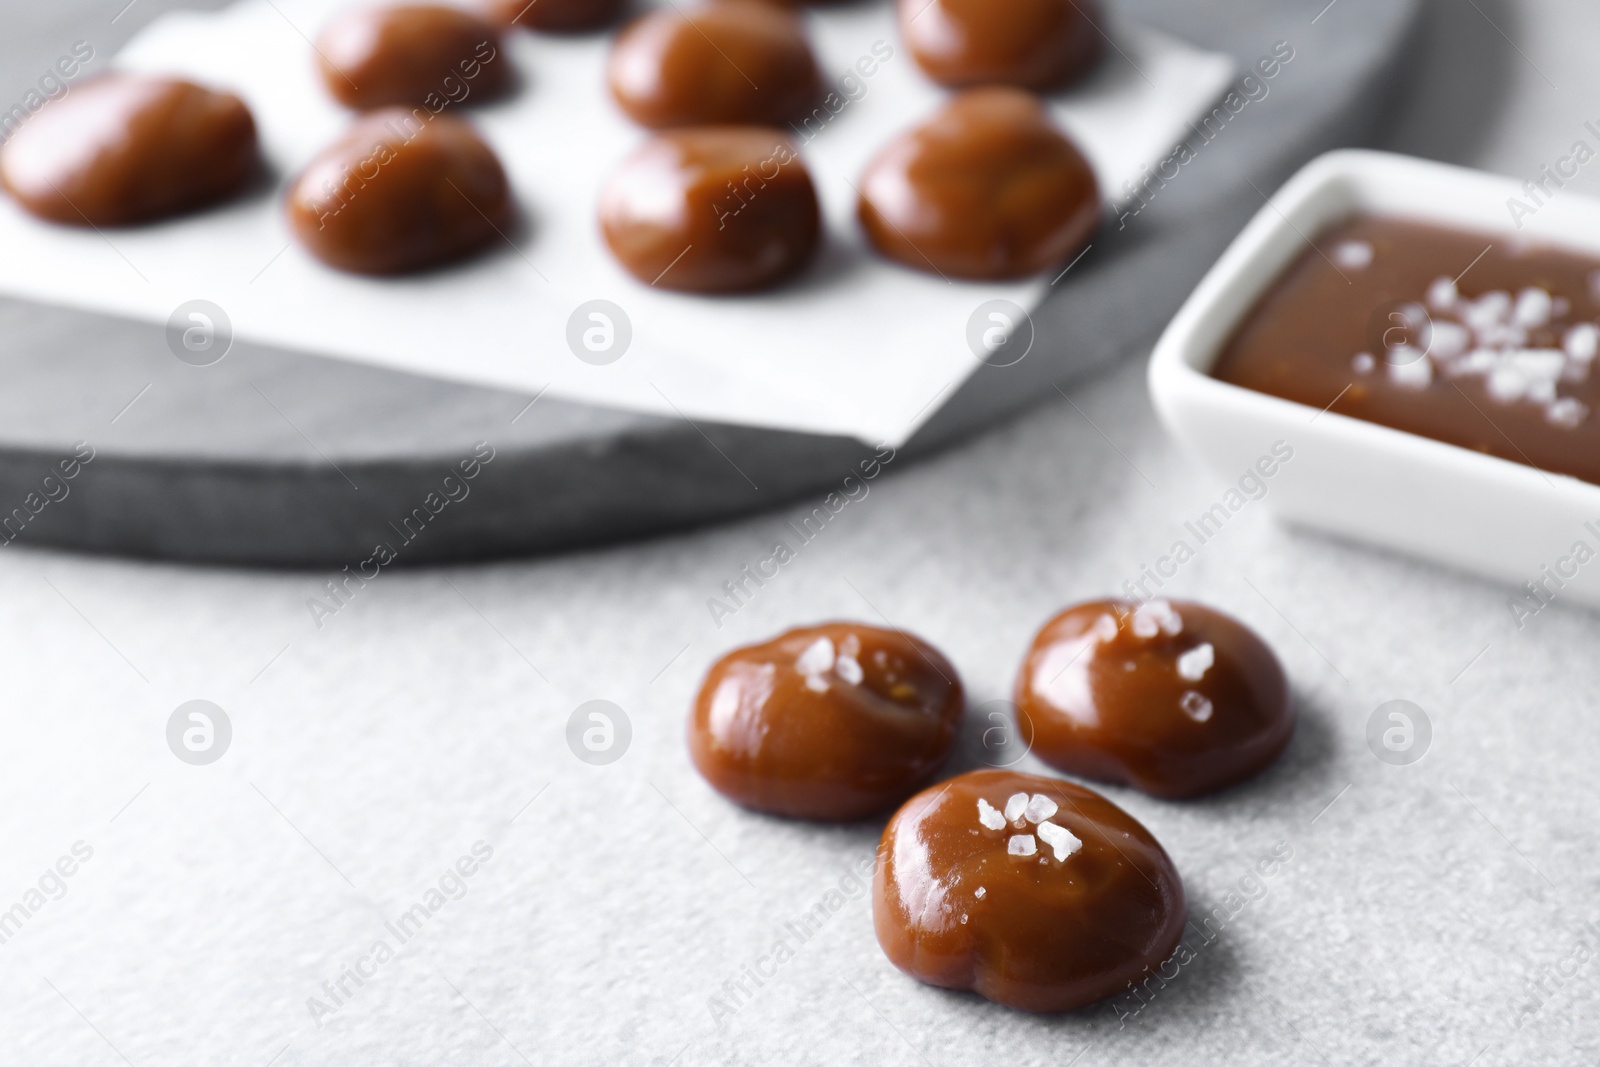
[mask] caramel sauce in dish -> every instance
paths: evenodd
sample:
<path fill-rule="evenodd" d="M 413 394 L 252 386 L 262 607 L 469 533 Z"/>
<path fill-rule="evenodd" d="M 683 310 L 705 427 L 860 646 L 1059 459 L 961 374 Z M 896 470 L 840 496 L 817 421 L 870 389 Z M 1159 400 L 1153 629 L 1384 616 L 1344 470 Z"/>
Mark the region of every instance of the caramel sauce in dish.
<path fill-rule="evenodd" d="M 1388 217 L 1362 215 L 1324 231 L 1259 299 L 1222 351 L 1211 373 L 1225 382 L 1600 485 L 1600 384 L 1591 372 L 1600 346 L 1600 258 L 1522 239 Z"/>

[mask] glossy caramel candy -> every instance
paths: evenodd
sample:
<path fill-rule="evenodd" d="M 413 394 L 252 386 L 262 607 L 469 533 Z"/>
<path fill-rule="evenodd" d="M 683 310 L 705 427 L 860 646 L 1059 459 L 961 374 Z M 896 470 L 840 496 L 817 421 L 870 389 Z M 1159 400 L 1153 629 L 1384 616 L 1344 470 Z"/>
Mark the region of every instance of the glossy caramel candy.
<path fill-rule="evenodd" d="M 483 17 L 451 4 L 373 4 L 349 9 L 336 16 L 317 38 L 318 67 L 327 90 L 344 105 L 362 111 L 394 105 L 417 105 L 436 109 L 444 103 L 484 102 L 506 94 L 514 81 L 508 58 L 501 54 L 499 28 Z"/>
<path fill-rule="evenodd" d="M 1102 795 L 1070 782 L 1001 770 L 979 770 L 930 786 L 907 802 L 890 820 L 879 846 L 873 889 L 873 919 L 879 943 L 893 964 L 925 984 L 972 991 L 992 1001 L 1033 1012 L 1066 1012 L 1123 991 L 1129 983 L 1168 958 L 1180 942 L 1186 916 L 1184 888 L 1172 861 L 1145 827 Z"/>
<path fill-rule="evenodd" d="M 190 212 L 236 196 L 246 188 L 260 165 L 256 128 L 250 112 L 240 97 L 176 78 L 117 72 L 83 82 L 22 125 L 0 151 L 0 182 L 27 212 L 53 222 L 101 227 L 138 224 Z"/>
<path fill-rule="evenodd" d="M 735 802 L 760 811 L 807 819 L 848 820 L 875 814 L 904 799 L 943 763 L 954 741 L 964 706 L 963 688 L 951 663 L 929 644 L 899 632 L 861 624 L 838 622 L 788 631 L 769 642 L 737 649 L 717 661 L 704 679 L 690 719 L 688 739 L 692 762 L 713 788 Z"/>
<path fill-rule="evenodd" d="M 642 282 L 663 288 L 700 293 L 738 292 L 768 287 L 801 268 L 811 258 L 821 238 L 820 210 L 812 180 L 792 140 L 766 127 L 710 127 L 665 132 L 654 136 L 624 162 L 602 193 L 599 214 L 604 240 L 623 267 Z"/>
<path fill-rule="evenodd" d="M 860 181 L 859 219 L 869 239 L 881 254 L 912 268 L 958 279 L 1007 279 L 1039 273 L 1061 264 L 1085 247 L 1102 214 L 1098 185 L 1090 165 L 1075 144 L 1054 124 L 1042 101 L 1027 92 L 1005 88 L 982 88 L 961 92 L 931 117 L 894 140 L 870 162 Z"/>
<path fill-rule="evenodd" d="M 1034 752 L 1051 765 L 1072 774 L 1131 786 L 1156 796 L 1183 799 L 1219 790 L 1255 775 L 1276 760 L 1291 740 L 1295 722 L 1286 675 L 1273 652 L 1254 632 L 1232 618 L 1196 603 L 1155 599 L 1146 601 L 1102 600 L 1075 605 L 1050 620 L 1038 633 L 1018 673 L 1014 701 L 1031 728 Z"/>
<path fill-rule="evenodd" d="M 467 122 L 443 115 L 431 116 L 425 111 L 394 108 L 373 112 L 358 120 L 345 135 L 316 158 L 293 182 L 286 201 L 288 221 L 295 238 L 315 257 L 338 270 L 388 276 L 455 262 L 502 240 L 514 222 L 514 205 L 507 178 L 495 154 Z"/>
<path fill-rule="evenodd" d="M 661 128 L 720 124 L 762 124 L 783 126 L 811 113 L 822 94 L 822 79 L 799 15 L 770 0 L 715 0 L 697 7 L 666 7 L 634 21 L 618 35 L 607 67 L 612 96 L 630 117 L 646 127 Z"/>
<path fill-rule="evenodd" d="M 485 0 L 481 7 L 486 16 L 507 27 L 516 27 L 546 33 L 577 33 L 601 28 L 614 21 L 626 5 L 626 0 Z"/>
<path fill-rule="evenodd" d="M 1103 57 L 1107 40 L 1098 27 L 1102 20 L 1096 0 L 898 0 L 897 9 L 901 34 L 917 63 L 930 78 L 946 86 L 1008 85 L 1046 92 L 1070 85 L 1095 67 Z"/>

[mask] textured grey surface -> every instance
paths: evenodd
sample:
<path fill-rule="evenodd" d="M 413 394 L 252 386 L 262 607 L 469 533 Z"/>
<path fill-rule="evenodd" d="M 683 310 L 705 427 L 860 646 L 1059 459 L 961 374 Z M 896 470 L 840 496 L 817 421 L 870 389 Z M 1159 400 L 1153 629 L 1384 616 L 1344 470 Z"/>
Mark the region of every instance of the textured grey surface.
<path fill-rule="evenodd" d="M 61 450 L 81 438 L 97 447 L 97 459 L 77 487 L 77 507 L 44 512 L 29 531 L 35 541 L 148 556 L 304 565 L 357 561 L 427 494 L 475 440 L 494 443 L 499 463 L 467 520 L 452 514 L 406 550 L 408 561 L 457 559 L 587 546 L 769 508 L 836 480 L 863 450 L 846 439 L 639 416 L 546 398 L 527 410 L 528 398 L 239 343 L 220 364 L 196 369 L 172 358 L 159 327 L 0 300 L 0 368 L 10 388 L 0 393 L 0 500 L 25 496 Z M 1248 182 L 1267 190 L 1309 155 L 1360 136 L 1383 117 L 1370 101 L 1385 94 L 1405 53 L 1402 33 L 1418 0 L 1339 0 L 1347 10 L 1313 31 L 1300 11 L 1269 0 L 1235 0 L 1198 9 L 1164 0 L 1123 0 L 1120 9 L 1202 45 L 1234 54 L 1245 69 L 1286 39 L 1297 52 L 1291 64 L 1127 228 L 1109 227 L 1034 318 L 1038 337 L 1028 358 L 1012 368 L 985 368 L 955 391 L 906 452 L 925 454 L 1002 420 L 1050 391 L 1050 383 L 1100 367 L 1151 337 L 1259 201 Z M 134 28 L 177 0 L 140 0 L 110 23 L 97 0 L 74 0 L 30 11 L 7 39 L 0 100 L 16 98 L 75 39 L 91 41 L 100 67 Z"/>
<path fill-rule="evenodd" d="M 680 731 L 699 673 L 719 651 L 803 620 L 884 615 L 940 644 L 980 701 L 1004 696 L 1031 631 L 1064 602 L 1115 590 L 1225 490 L 1160 434 L 1134 361 L 960 450 L 886 473 L 719 630 L 704 605 L 741 566 L 761 557 L 807 504 L 691 535 L 541 561 L 387 572 L 317 630 L 305 606 L 327 576 L 123 562 L 14 546 L 0 551 L 0 651 L 8 672 L 0 723 L 0 908 L 9 907 L 80 839 L 94 856 L 0 948 L 0 1062 L 33 1065 L 669 1064 L 1100 1065 L 1595 1064 L 1600 1053 L 1600 964 L 1592 960 L 1600 914 L 1596 617 L 1556 604 L 1516 631 L 1501 588 L 1276 525 L 1265 502 L 1244 509 L 1167 590 L 1207 600 L 1260 628 L 1288 666 L 1303 720 L 1285 760 L 1259 780 L 1205 803 L 1168 803 L 1107 789 L 1161 838 L 1182 872 L 1195 914 L 1222 907 L 1261 854 L 1287 840 L 1295 857 L 1131 1023 L 1107 1006 L 1063 1018 L 1028 1017 L 910 982 L 881 958 L 863 902 L 850 900 L 719 1030 L 708 1002 L 872 850 L 878 826 L 816 827 L 757 818 L 721 802 L 688 768 Z M 1399 115 L 1395 144 L 1523 175 L 1567 151 L 1600 84 L 1586 45 L 1600 30 L 1593 7 L 1447 2 L 1414 57 L 1425 109 Z M 319 1029 L 307 1004 L 480 838 L 495 857 Z M 231 750 L 209 768 L 180 764 L 162 736 L 174 707 L 197 696 L 218 702 L 235 724 Z M 1389 767 L 1368 751 L 1364 724 L 1382 700 L 1413 699 L 1433 720 L 1433 745 L 1415 766 Z M 594 697 L 619 703 L 633 721 L 632 747 L 609 768 L 579 763 L 563 740 L 569 714 Z"/>

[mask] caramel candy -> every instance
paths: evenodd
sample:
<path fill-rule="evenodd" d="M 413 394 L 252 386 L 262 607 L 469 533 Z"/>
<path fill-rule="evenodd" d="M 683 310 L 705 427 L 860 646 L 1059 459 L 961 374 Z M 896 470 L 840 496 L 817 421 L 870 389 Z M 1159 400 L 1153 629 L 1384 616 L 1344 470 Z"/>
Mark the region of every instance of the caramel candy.
<path fill-rule="evenodd" d="M 488 17 L 503 25 L 550 33 L 571 33 L 597 29 L 614 21 L 625 5 L 626 0 L 484 0 L 483 9 Z"/>
<path fill-rule="evenodd" d="M 514 206 L 507 178 L 495 154 L 467 122 L 446 116 L 430 116 L 426 111 L 392 108 L 366 114 L 294 179 L 285 204 L 292 233 L 309 252 L 328 265 L 350 272 L 385 275 L 419 270 L 458 260 L 498 241 L 513 222 Z"/>
<path fill-rule="evenodd" d="M 871 243 L 883 254 L 913 268 L 968 279 L 1005 279 L 1037 273 L 1062 263 L 1084 247 L 1100 219 L 1099 189 L 1093 171 L 1076 145 L 1053 123 L 1043 103 L 1027 92 L 1006 88 L 983 88 L 961 92 L 930 118 L 893 141 L 869 163 L 860 183 L 859 218 Z"/>
<path fill-rule="evenodd" d="M 141 223 L 189 212 L 235 196 L 247 186 L 260 165 L 256 129 L 251 113 L 239 97 L 175 78 L 114 72 L 83 82 L 21 126 L 0 151 L 0 181 L 25 210 L 45 220 L 76 225 L 115 226 Z"/>
<path fill-rule="evenodd" d="M 964 774 L 918 793 L 891 818 L 879 846 L 873 888 L 873 919 L 879 943 L 892 964 L 925 984 L 971 991 L 998 1003 L 1034 1012 L 1070 1011 L 1124 990 L 1134 980 L 1170 957 L 1180 941 L 1187 913 L 1181 879 L 1164 850 L 1144 826 L 1099 793 L 1065 781 L 1001 770 L 980 770 Z"/>
<path fill-rule="evenodd" d="M 784 125 L 810 113 L 822 93 L 822 79 L 799 16 L 770 0 L 719 0 L 687 10 L 665 8 L 634 21 L 618 35 L 609 61 L 608 78 L 613 96 L 628 115 L 644 126 L 655 128 L 719 124 L 755 124 Z"/>
<path fill-rule="evenodd" d="M 363 111 L 394 105 L 425 105 L 435 109 L 445 101 L 458 104 L 470 99 L 485 101 L 504 94 L 514 82 L 508 59 L 500 54 L 500 31 L 491 21 L 462 8 L 444 4 L 379 4 L 347 9 L 328 24 L 317 39 L 318 65 L 326 88 L 342 104 Z"/>
<path fill-rule="evenodd" d="M 715 662 L 703 682 L 689 722 L 689 751 L 696 768 L 719 793 L 746 807 L 792 817 L 847 821 L 876 813 L 903 799 L 943 763 L 954 741 L 964 706 L 963 690 L 953 665 L 928 643 L 899 632 L 860 624 L 837 622 L 789 631 L 766 643 L 737 649 Z"/>
<path fill-rule="evenodd" d="M 1075 775 L 1129 785 L 1156 796 L 1181 799 L 1219 790 L 1258 773 L 1277 759 L 1292 738 L 1295 722 L 1286 675 L 1271 649 L 1244 624 L 1198 603 L 1158 600 L 1096 600 L 1073 606 L 1049 621 L 1038 633 L 1018 673 L 1014 701 L 1032 727 L 1033 751 L 1052 766 Z"/>
<path fill-rule="evenodd" d="M 918 64 L 930 78 L 951 88 L 984 84 L 1007 85 L 1042 91 L 1062 88 L 1079 79 L 1099 62 L 1105 52 L 1106 39 L 1098 27 L 1101 17 L 1096 0 L 897 0 L 900 33 Z"/>
<path fill-rule="evenodd" d="M 668 131 L 653 137 L 624 162 L 602 193 L 599 212 L 604 239 L 623 267 L 642 282 L 670 289 L 704 293 L 744 291 L 766 287 L 800 268 L 813 255 L 821 235 L 820 210 L 811 178 L 791 139 L 765 127 L 719 127 Z"/>

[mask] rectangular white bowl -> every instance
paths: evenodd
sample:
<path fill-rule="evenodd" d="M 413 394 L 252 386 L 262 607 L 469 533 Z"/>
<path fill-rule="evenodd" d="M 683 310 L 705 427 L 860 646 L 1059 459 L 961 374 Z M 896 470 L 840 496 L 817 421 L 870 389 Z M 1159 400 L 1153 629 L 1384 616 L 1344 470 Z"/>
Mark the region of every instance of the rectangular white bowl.
<path fill-rule="evenodd" d="M 1329 153 L 1308 164 L 1264 206 L 1209 272 L 1164 332 L 1150 360 L 1149 383 L 1156 410 L 1169 431 L 1221 475 L 1235 481 L 1282 440 L 1294 453 L 1268 480 L 1267 506 L 1287 520 L 1401 551 L 1509 584 L 1507 611 L 1521 625 L 1548 599 L 1600 606 L 1600 486 L 1225 383 L 1209 375 L 1215 359 L 1257 300 L 1326 228 L 1355 213 L 1370 212 L 1483 231 L 1496 238 L 1533 240 L 1600 258 L 1600 202 L 1563 191 L 1516 228 L 1508 211 L 1508 198 L 1527 199 L 1520 184 L 1510 179 L 1385 153 L 1347 150 Z M 1526 597 L 1528 582 L 1543 584 L 1538 598 Z M 1578 542 L 1597 558 L 1579 563 Z"/>

